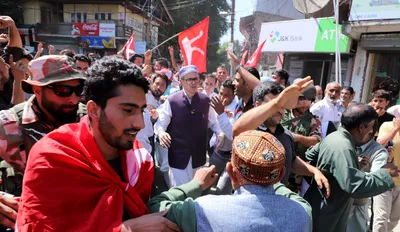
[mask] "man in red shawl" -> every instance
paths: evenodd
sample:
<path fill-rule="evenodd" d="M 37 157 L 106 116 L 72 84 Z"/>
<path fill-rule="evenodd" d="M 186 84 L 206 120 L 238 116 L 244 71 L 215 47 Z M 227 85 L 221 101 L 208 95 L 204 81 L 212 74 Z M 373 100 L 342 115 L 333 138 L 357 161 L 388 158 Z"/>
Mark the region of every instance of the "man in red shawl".
<path fill-rule="evenodd" d="M 162 214 L 149 214 L 146 204 L 150 196 L 153 177 L 153 162 L 150 155 L 136 140 L 137 133 L 144 128 L 143 110 L 147 107 L 145 95 L 149 88 L 148 83 L 143 77 L 140 69 L 126 61 L 115 57 L 105 57 L 94 64 L 88 71 L 85 87 L 85 96 L 87 103 L 87 115 L 81 119 L 80 123 L 64 125 L 45 136 L 32 147 L 28 160 L 23 183 L 23 188 L 16 226 L 16 231 L 163 231 L 179 231 L 179 227 L 164 218 Z"/>

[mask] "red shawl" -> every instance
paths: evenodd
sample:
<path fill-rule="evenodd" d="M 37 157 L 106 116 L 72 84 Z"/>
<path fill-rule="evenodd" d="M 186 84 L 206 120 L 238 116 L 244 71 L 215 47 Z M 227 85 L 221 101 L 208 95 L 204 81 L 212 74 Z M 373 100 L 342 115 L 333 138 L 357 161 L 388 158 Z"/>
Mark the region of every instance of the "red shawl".
<path fill-rule="evenodd" d="M 131 217 L 135 218 L 148 213 L 146 204 L 150 196 L 154 174 L 152 157 L 136 140 L 132 150 L 120 152 L 122 163 L 122 167 L 125 178 L 129 183 L 124 183 L 103 157 L 97 146 L 89 128 L 88 117 L 84 116 L 80 123 L 65 125 L 49 134 L 36 143 L 30 152 L 23 182 L 23 189 L 17 221 L 17 231 L 120 231 L 123 217 L 123 209 L 125 208 Z"/>

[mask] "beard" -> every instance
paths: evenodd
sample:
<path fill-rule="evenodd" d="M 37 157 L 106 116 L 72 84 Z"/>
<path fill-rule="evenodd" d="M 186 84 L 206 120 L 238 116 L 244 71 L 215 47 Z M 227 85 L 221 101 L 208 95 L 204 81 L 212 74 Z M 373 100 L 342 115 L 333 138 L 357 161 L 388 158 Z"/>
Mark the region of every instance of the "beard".
<path fill-rule="evenodd" d="M 152 95 L 157 99 L 159 99 L 163 94 L 161 91 L 156 89 L 157 90 L 151 90 Z"/>
<path fill-rule="evenodd" d="M 77 118 L 78 104 L 76 105 L 72 105 L 64 104 L 58 105 L 53 102 L 47 100 L 47 99 L 44 94 L 41 103 L 44 108 L 59 122 L 63 124 L 73 123 L 77 122 Z"/>
<path fill-rule="evenodd" d="M 124 134 L 122 134 L 118 136 L 113 135 L 116 131 L 116 129 L 114 125 L 110 122 L 104 110 L 101 110 L 100 116 L 99 119 L 99 130 L 101 134 L 105 140 L 110 146 L 119 150 L 129 150 L 133 148 L 133 141 L 126 140 L 126 142 L 124 142 L 123 135 Z M 124 130 L 125 132 L 130 131 L 132 131 L 132 129 L 130 130 Z"/>

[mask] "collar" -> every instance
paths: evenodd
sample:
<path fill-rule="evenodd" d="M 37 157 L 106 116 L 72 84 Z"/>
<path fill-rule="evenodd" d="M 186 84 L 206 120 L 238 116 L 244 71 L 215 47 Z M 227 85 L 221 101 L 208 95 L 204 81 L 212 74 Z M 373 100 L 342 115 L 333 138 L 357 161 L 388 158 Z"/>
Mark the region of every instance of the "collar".
<path fill-rule="evenodd" d="M 262 124 L 258 127 L 258 130 L 265 132 L 267 132 L 274 135 L 280 134 L 284 133 L 285 130 L 283 126 L 280 124 L 277 125 L 275 133 L 272 133 L 267 126 L 264 123 Z"/>
<path fill-rule="evenodd" d="M 243 112 L 245 112 L 253 108 L 254 104 L 253 99 L 253 97 L 250 97 L 248 101 L 247 101 L 245 106 L 244 104 L 244 99 L 242 98 L 240 98 L 238 103 L 240 106 L 240 107 L 244 109 Z"/>
<path fill-rule="evenodd" d="M 38 121 L 40 117 L 43 117 L 43 114 L 40 109 L 37 103 L 35 95 L 32 96 L 32 97 L 27 100 L 25 105 L 24 106 L 22 117 L 22 124 L 29 124 L 34 123 Z"/>
<path fill-rule="evenodd" d="M 343 136 L 349 140 L 350 140 L 351 143 L 355 150 L 356 148 L 357 150 L 357 147 L 354 140 L 353 135 L 352 137 L 351 133 L 341 126 L 340 125 L 337 131 L 341 133 Z"/>
<path fill-rule="evenodd" d="M 275 191 L 273 185 L 243 185 L 234 192 L 234 195 L 245 195 L 256 194 L 254 195 L 262 194 L 275 195 Z"/>

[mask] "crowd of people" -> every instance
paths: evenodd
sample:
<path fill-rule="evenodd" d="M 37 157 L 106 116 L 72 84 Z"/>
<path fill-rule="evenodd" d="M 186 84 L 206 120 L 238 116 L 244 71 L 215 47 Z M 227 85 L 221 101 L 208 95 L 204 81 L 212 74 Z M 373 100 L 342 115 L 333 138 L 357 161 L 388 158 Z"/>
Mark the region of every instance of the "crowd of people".
<path fill-rule="evenodd" d="M 352 87 L 333 82 L 326 85 L 325 91 L 319 86 L 314 86 L 311 76 L 290 82 L 288 72 L 279 69 L 267 80 L 261 81 L 258 69 L 243 66 L 234 53 L 227 51 L 230 63 L 236 69 L 231 77 L 223 64 L 212 73 L 199 73 L 196 66 L 176 63 L 173 47 L 169 47 L 170 59 L 160 58 L 153 60 L 151 49 L 143 55 L 135 54 L 125 60 L 121 53 L 100 58 L 94 54 L 82 55 L 68 49 L 56 53 L 54 46 L 48 46 L 48 55 L 44 53 L 43 45 L 39 43 L 35 57 L 24 50 L 14 21 L 9 16 L 0 16 L 0 28 L 8 28 L 8 35 L 1 35 L 3 43 L 0 52 L 0 167 L 1 174 L 0 223 L 4 229 L 19 231 L 291 231 L 341 232 L 393 231 L 400 219 L 400 181 L 398 166 L 400 162 L 400 106 L 388 108 L 391 98 L 388 91 L 381 89 L 373 93 L 369 104 L 353 102 L 356 93 Z"/>

